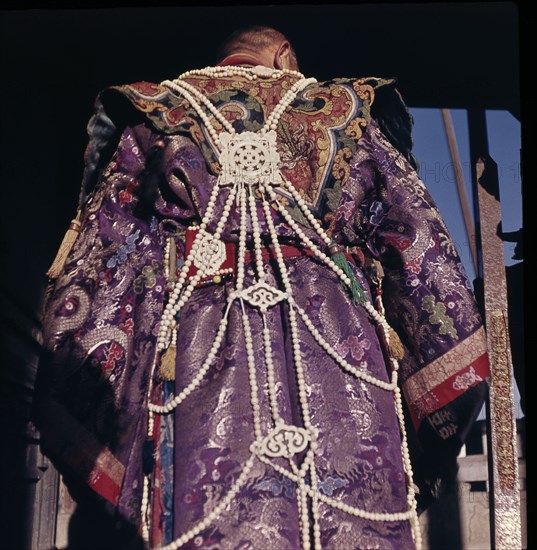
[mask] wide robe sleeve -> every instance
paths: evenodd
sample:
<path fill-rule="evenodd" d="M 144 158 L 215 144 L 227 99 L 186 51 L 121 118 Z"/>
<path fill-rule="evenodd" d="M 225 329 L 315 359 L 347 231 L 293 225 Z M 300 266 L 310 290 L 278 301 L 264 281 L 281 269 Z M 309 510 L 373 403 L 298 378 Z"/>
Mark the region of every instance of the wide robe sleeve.
<path fill-rule="evenodd" d="M 404 358 L 400 361 L 400 378 L 412 428 L 410 432 L 417 436 L 413 446 L 416 480 L 421 487 L 423 500 L 428 499 L 424 492 L 436 492 L 439 477 L 452 475 L 456 457 L 483 404 L 490 376 L 484 328 L 471 287 L 456 249 L 437 207 L 417 173 L 388 140 L 375 121 L 371 121 L 358 144 L 358 151 L 351 162 L 349 186 L 341 204 L 348 207 L 351 200 L 355 201 L 353 216 L 356 233 L 367 254 L 380 261 L 385 273 L 381 290 L 387 319 L 400 336 L 405 348 Z"/>
<path fill-rule="evenodd" d="M 92 120 L 86 162 L 91 165 L 85 178 L 99 166 L 101 173 L 95 178 L 97 186 L 82 208 L 80 233 L 58 277 L 52 281 L 44 310 L 44 354 L 39 368 L 34 404 L 34 422 L 40 431 L 42 446 L 64 473 L 71 472 L 74 479 L 82 479 L 99 495 L 119 511 L 121 517 L 135 525 L 139 519 L 143 475 L 140 457 L 146 429 L 146 399 L 158 328 L 163 306 L 165 287 L 162 252 L 158 225 L 154 217 L 143 210 L 138 192 L 147 174 L 148 158 L 158 137 L 141 126 L 124 128 L 110 161 L 106 163 L 100 142 L 110 148 L 110 127 L 102 113 Z"/>

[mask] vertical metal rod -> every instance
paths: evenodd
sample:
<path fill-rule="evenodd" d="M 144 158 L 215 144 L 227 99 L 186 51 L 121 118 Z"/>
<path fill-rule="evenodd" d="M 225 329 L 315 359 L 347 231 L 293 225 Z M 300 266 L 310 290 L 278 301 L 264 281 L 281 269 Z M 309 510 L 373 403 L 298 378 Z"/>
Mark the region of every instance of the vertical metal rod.
<path fill-rule="evenodd" d="M 453 163 L 458 195 L 463 217 L 467 238 L 469 245 L 475 273 L 478 273 L 478 264 L 476 248 L 476 243 L 475 226 L 472 217 L 471 209 L 470 209 L 462 167 L 460 159 L 458 146 L 454 129 L 451 113 L 450 109 L 441 109 L 442 116 L 452 163 Z"/>

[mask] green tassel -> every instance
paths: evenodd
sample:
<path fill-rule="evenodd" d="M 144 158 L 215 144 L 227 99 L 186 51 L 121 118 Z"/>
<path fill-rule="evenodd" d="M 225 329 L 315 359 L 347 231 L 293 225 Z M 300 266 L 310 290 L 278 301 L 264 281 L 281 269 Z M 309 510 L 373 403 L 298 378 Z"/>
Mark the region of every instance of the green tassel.
<path fill-rule="evenodd" d="M 350 267 L 349 263 L 346 257 L 343 252 L 336 252 L 330 257 L 338 267 L 343 270 L 343 271 L 351 281 L 351 291 L 354 303 L 358 303 L 363 304 L 367 301 L 367 297 L 365 292 L 359 282 L 356 278 Z"/>

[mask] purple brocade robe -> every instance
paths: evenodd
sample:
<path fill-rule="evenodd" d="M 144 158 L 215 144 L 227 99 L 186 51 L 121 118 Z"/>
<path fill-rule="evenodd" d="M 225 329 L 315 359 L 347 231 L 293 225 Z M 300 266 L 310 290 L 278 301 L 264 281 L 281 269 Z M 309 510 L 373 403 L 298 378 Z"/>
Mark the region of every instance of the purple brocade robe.
<path fill-rule="evenodd" d="M 80 476 L 93 490 L 116 508 L 118 516 L 139 529 L 144 469 L 151 474 L 151 545 L 166 545 L 198 525 L 226 497 L 251 456 L 254 435 L 250 385 L 240 304 L 231 305 L 225 336 L 202 383 L 170 415 L 156 416 L 152 452 L 145 454 L 149 379 L 156 354 L 156 341 L 170 285 L 165 248 L 170 239 L 178 255 L 172 272 L 184 262 L 186 232 L 202 218 L 220 170 L 210 137 L 190 103 L 161 85 L 142 82 L 105 91 L 100 97 L 90 128 L 82 202 L 82 228 L 61 274 L 51 285 L 45 311 L 45 345 L 48 352 L 41 368 L 36 413 L 44 447 L 59 465 Z M 424 491 L 444 456 L 455 456 L 482 404 L 489 374 L 484 331 L 469 283 L 450 236 L 403 143 L 408 136 L 389 125 L 390 114 L 404 122 L 406 113 L 392 82 L 378 79 L 340 79 L 307 87 L 280 118 L 277 136 L 282 173 L 291 181 L 332 239 L 347 250 L 351 269 L 372 302 L 379 296 L 367 259 L 380 259 L 384 272 L 381 290 L 387 319 L 402 339 L 405 356 L 400 362 L 400 379 L 417 482 Z M 392 393 L 351 375 L 326 353 L 299 316 L 297 325 L 311 424 L 319 431 L 314 463 L 318 478 L 320 543 L 326 549 L 414 548 L 409 521 L 379 521 L 357 517 L 326 503 L 330 499 L 368 512 L 394 513 L 407 511 L 407 483 L 403 469 L 400 431 Z M 334 273 L 313 255 L 303 252 L 285 258 L 294 301 L 335 352 L 358 370 L 388 383 L 391 373 L 376 325 Z M 301 547 L 296 483 L 256 458 L 246 480 L 223 511 L 181 547 L 192 548 L 296 550 Z M 210 351 L 234 285 L 234 274 L 196 288 L 180 313 L 174 381 L 163 380 L 156 369 L 151 401 L 161 403 L 190 384 Z M 268 84 L 262 79 L 190 77 L 238 131 L 258 131 L 293 79 L 287 75 Z M 287 302 L 268 308 L 266 316 L 271 336 L 279 412 L 287 424 L 301 427 Z M 247 308 L 253 339 L 262 433 L 273 430 L 263 353 L 262 320 L 256 308 Z M 324 245 L 302 216 L 291 197 L 282 192 L 279 198 L 309 238 L 322 249 Z M 300 249 L 303 245 L 279 213 L 271 213 L 280 242 Z M 222 237 L 226 243 L 237 243 L 239 213 L 232 210 Z M 277 265 L 267 260 L 264 280 L 281 288 Z M 392 98 L 393 112 L 373 112 L 376 96 Z M 223 191 L 208 229 L 214 231 L 229 189 Z M 248 265 L 245 281 L 253 281 L 255 267 Z M 268 231 L 260 213 L 262 236 Z"/>

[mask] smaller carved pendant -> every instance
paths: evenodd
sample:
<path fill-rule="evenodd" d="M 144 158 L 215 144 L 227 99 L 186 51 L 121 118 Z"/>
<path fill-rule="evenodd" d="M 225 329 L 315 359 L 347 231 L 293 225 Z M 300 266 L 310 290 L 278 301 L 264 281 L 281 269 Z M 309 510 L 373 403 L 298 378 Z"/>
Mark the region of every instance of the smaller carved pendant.
<path fill-rule="evenodd" d="M 263 439 L 259 445 L 255 446 L 255 450 L 259 454 L 263 454 L 271 458 L 284 457 L 289 458 L 305 450 L 311 440 L 309 433 L 305 429 L 290 425 L 283 424 L 278 426 L 274 429 Z"/>
<path fill-rule="evenodd" d="M 259 281 L 241 292 L 241 297 L 253 306 L 259 308 L 261 312 L 266 312 L 269 307 L 271 307 L 287 298 L 287 294 L 274 287 L 271 286 L 261 281 Z"/>
<path fill-rule="evenodd" d="M 205 276 L 211 276 L 217 273 L 221 266 L 226 260 L 226 249 L 223 241 L 214 237 L 213 235 L 204 232 L 193 260 L 194 264 L 198 270 L 203 270 Z"/>

